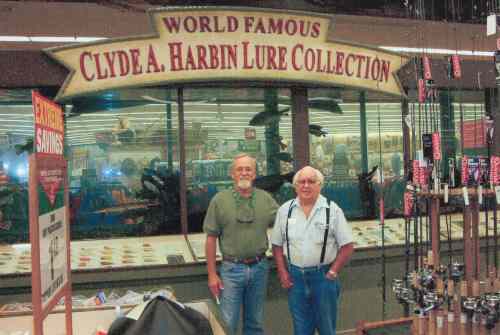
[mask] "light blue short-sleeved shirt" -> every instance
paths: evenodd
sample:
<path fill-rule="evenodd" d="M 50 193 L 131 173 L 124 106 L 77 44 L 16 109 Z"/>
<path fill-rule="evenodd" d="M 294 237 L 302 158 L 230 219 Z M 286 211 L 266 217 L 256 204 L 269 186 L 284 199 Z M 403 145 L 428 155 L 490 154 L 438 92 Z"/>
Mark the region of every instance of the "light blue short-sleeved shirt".
<path fill-rule="evenodd" d="M 320 264 L 322 250 L 326 225 L 326 208 L 330 205 L 330 224 L 326 250 L 323 264 L 330 264 L 335 260 L 338 250 L 343 246 L 353 242 L 353 237 L 351 228 L 348 224 L 341 208 L 333 202 L 328 203 L 327 199 L 320 194 L 310 214 L 309 218 L 306 217 L 298 198 L 288 201 L 281 206 L 277 213 L 273 230 L 271 236 L 271 242 L 273 245 L 282 246 L 286 254 L 287 251 L 286 238 L 286 224 L 289 208 L 293 207 L 290 218 L 288 221 L 288 237 L 290 245 L 290 255 L 291 263 L 296 266 L 303 267 L 315 266 Z"/>

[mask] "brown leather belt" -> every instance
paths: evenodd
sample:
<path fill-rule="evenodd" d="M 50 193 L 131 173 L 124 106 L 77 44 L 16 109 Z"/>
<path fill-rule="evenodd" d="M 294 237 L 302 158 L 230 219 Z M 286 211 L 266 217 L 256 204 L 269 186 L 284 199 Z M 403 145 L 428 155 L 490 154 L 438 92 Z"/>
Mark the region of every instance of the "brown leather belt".
<path fill-rule="evenodd" d="M 266 256 L 265 254 L 261 254 L 256 256 L 247 258 L 240 258 L 229 256 L 224 255 L 223 258 L 224 261 L 228 261 L 234 263 L 238 263 L 243 264 L 250 265 L 258 263 L 263 260 Z"/>

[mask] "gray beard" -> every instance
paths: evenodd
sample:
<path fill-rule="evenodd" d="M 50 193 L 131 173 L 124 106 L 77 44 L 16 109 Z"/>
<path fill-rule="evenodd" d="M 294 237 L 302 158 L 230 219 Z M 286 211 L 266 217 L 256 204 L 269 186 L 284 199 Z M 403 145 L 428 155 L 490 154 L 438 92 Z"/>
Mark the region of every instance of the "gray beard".
<path fill-rule="evenodd" d="M 238 181 L 237 187 L 241 189 L 248 189 L 252 187 L 252 184 L 250 180 L 243 180 L 245 179 Z"/>

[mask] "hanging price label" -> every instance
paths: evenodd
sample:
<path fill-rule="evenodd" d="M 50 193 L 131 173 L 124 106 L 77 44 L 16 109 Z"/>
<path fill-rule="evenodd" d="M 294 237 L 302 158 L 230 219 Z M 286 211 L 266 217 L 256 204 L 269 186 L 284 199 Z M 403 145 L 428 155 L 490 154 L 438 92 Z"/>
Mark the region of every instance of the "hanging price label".
<path fill-rule="evenodd" d="M 431 80 L 432 78 L 431 67 L 430 60 L 428 56 L 423 56 L 422 60 L 423 70 L 423 75 L 425 80 Z"/>
<path fill-rule="evenodd" d="M 463 196 L 465 206 L 469 206 L 469 199 L 468 190 L 466 186 L 464 186 L 463 188 L 462 186 Z"/>
<path fill-rule="evenodd" d="M 452 55 L 451 58 L 452 74 L 454 79 L 460 79 L 461 77 L 461 72 L 460 57 L 457 55 Z"/>
<path fill-rule="evenodd" d="M 448 184 L 444 184 L 444 203 L 447 204 L 449 199 L 448 196 L 449 198 L 449 189 Z"/>
<path fill-rule="evenodd" d="M 490 162 L 490 183 L 493 187 L 493 185 L 498 185 L 500 182 L 500 157 L 498 156 L 492 156 Z"/>
<path fill-rule="evenodd" d="M 479 185 L 478 188 L 478 202 L 479 204 L 483 204 L 483 189 L 482 185 Z"/>
<path fill-rule="evenodd" d="M 423 79 L 419 79 L 418 82 L 418 99 L 419 103 L 424 103 L 426 99 L 426 93 L 425 84 Z"/>
<path fill-rule="evenodd" d="M 461 179 L 463 187 L 468 185 L 469 176 L 468 159 L 468 158 L 469 157 L 465 156 L 462 158 L 461 175 Z"/>
<path fill-rule="evenodd" d="M 432 140 L 433 158 L 435 160 L 441 160 L 441 151 L 440 134 L 438 133 L 433 133 L 432 136 Z"/>
<path fill-rule="evenodd" d="M 500 186 L 495 186 L 495 189 L 496 201 L 498 205 L 500 202 Z"/>
<path fill-rule="evenodd" d="M 404 195 L 404 215 L 407 217 L 411 217 L 413 212 L 413 197 L 414 199 L 412 192 L 405 192 Z"/>
<path fill-rule="evenodd" d="M 412 173 L 413 180 L 412 180 L 414 185 L 418 185 L 419 183 L 419 167 L 420 165 L 418 160 L 416 159 L 412 161 L 412 165 L 413 175 Z"/>

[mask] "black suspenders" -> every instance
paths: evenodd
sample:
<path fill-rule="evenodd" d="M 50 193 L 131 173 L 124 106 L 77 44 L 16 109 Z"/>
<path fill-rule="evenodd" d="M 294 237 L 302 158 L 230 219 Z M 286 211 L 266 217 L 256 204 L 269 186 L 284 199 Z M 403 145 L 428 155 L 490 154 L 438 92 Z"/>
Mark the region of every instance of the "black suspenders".
<path fill-rule="evenodd" d="M 331 203 L 327 204 L 329 205 L 326 209 L 326 227 L 324 235 L 324 239 L 322 248 L 320 261 L 320 265 L 323 264 L 325 255 L 328 236 L 329 231 L 330 211 L 330 207 Z M 285 235 L 287 247 L 287 253 L 288 263 L 291 264 L 290 251 L 288 233 L 288 223 L 291 216 L 295 199 L 291 202 L 288 212 L 286 224 L 286 228 Z"/>

